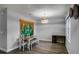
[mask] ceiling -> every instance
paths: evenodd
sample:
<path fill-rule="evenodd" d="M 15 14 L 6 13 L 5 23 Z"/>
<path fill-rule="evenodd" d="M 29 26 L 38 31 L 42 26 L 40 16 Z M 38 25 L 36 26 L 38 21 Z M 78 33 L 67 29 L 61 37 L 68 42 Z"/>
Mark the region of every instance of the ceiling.
<path fill-rule="evenodd" d="M 64 24 L 65 22 L 65 18 L 71 5 L 69 4 L 16 4 L 12 5 L 14 4 L 7 5 L 9 4 L 5 5 L 7 4 L 3 5 L 0 5 L 2 7 L 8 8 L 8 10 L 10 10 L 24 15 L 28 15 L 32 17 L 34 19 L 36 19 L 34 20 L 38 23 L 36 24 L 41 24 L 40 19 L 41 21 L 40 17 L 42 17 L 45 13 L 45 15 L 48 19 L 48 24 Z"/>

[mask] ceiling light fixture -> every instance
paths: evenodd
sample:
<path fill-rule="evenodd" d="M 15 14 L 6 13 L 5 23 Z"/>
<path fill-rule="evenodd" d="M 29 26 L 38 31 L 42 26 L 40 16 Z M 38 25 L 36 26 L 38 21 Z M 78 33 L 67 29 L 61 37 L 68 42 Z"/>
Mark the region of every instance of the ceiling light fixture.
<path fill-rule="evenodd" d="M 44 16 L 41 17 L 41 23 L 48 23 L 48 20 L 46 16 L 46 8 L 44 11 Z"/>
<path fill-rule="evenodd" d="M 41 19 L 41 23 L 48 23 L 48 19 L 46 17 L 42 17 Z"/>

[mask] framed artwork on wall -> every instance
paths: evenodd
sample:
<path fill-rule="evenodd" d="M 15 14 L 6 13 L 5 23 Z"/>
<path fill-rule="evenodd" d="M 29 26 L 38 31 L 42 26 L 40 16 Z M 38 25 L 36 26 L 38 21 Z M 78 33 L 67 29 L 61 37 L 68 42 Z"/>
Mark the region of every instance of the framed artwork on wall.
<path fill-rule="evenodd" d="M 71 7 L 69 10 L 69 16 L 70 18 L 73 17 L 73 9 Z"/>
<path fill-rule="evenodd" d="M 20 24 L 20 35 L 28 36 L 32 36 L 34 33 L 34 22 L 32 22 L 25 20 L 21 19 L 19 20 Z"/>
<path fill-rule="evenodd" d="M 73 7 L 73 12 L 74 10 L 73 15 L 73 16 L 76 20 L 79 16 L 79 7 L 76 3 Z"/>

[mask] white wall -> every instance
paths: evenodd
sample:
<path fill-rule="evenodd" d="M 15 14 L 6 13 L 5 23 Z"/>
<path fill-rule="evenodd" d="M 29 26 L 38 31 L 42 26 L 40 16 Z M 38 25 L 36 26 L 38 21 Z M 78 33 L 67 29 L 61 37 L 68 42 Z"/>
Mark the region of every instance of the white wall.
<path fill-rule="evenodd" d="M 79 18 L 75 20 L 73 16 L 72 18 L 68 18 L 66 22 L 66 46 L 68 53 L 72 54 L 76 53 L 75 54 L 79 53 L 79 45 L 78 47 L 79 43 Z M 73 6 L 74 5 L 70 6 L 73 7 Z M 69 12 L 68 11 L 68 13 L 69 13 Z"/>
<path fill-rule="evenodd" d="M 19 17 L 21 16 L 16 13 L 8 10 L 7 13 L 7 51 L 13 50 L 14 49 L 18 47 L 18 43 L 16 42 L 18 42 L 17 38 L 18 40 L 19 34 Z"/>
<path fill-rule="evenodd" d="M 66 32 L 66 37 L 68 38 L 66 39 L 66 47 L 67 47 L 68 53 L 72 54 L 72 53 L 79 53 L 79 46 L 78 45 L 79 45 L 79 18 L 76 20 L 73 17 L 71 19 L 68 19 L 69 21 L 66 24 L 68 23 L 69 25 L 68 26 L 70 25 L 70 27 L 69 28 L 66 26 L 66 30 L 69 29 L 69 32 L 68 31 Z M 70 32 L 69 36 L 67 36 L 68 33 Z M 69 22 L 69 23 L 68 23 Z M 69 38 L 70 37 L 70 38 Z"/>
<path fill-rule="evenodd" d="M 19 37 L 19 33 L 20 32 L 19 29 L 20 31 L 19 22 L 20 17 L 22 17 L 26 19 L 30 18 L 26 16 L 28 15 L 25 16 L 16 12 L 15 12 L 8 10 L 7 15 L 7 52 L 8 52 L 12 50 L 17 48 L 18 46 L 18 40 L 17 40 Z"/>
<path fill-rule="evenodd" d="M 7 9 L 5 8 L 0 8 L 0 50 L 6 51 L 7 49 Z"/>
<path fill-rule="evenodd" d="M 7 51 L 13 50 L 13 49 L 17 48 L 18 44 L 17 45 L 17 40 L 19 36 L 19 24 L 18 21 L 19 23 L 18 19 L 18 15 L 16 13 L 14 17 L 14 13 L 13 12 L 9 12 L 8 10 L 7 17 Z"/>
<path fill-rule="evenodd" d="M 52 35 L 65 35 L 65 25 L 63 24 L 45 24 L 41 25 L 37 25 L 36 30 L 37 37 L 39 40 L 52 41 Z"/>

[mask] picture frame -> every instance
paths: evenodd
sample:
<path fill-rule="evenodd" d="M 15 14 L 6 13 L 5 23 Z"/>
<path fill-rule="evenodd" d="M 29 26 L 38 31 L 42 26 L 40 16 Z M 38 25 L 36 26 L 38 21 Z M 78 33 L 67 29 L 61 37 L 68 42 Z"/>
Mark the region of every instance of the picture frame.
<path fill-rule="evenodd" d="M 79 16 L 79 7 L 76 3 L 73 7 L 73 15 L 74 19 L 77 19 Z"/>

